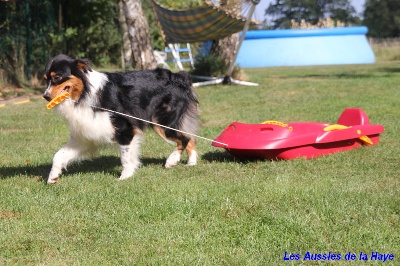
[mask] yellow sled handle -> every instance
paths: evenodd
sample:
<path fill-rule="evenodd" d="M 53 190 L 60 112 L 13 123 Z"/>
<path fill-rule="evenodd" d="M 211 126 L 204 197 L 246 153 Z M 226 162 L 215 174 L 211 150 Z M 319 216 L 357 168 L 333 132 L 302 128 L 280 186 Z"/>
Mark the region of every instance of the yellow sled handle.
<path fill-rule="evenodd" d="M 266 121 L 265 121 L 259 124 L 266 124 L 279 126 L 284 128 L 288 128 L 291 132 L 293 129 L 294 128 L 290 126 L 289 128 L 288 124 L 278 121 L 272 120 L 268 120 Z"/>

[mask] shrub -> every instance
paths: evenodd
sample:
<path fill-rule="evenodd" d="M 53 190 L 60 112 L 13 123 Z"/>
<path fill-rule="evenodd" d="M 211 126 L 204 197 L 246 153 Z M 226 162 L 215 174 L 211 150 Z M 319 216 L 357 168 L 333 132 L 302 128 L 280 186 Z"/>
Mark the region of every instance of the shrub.
<path fill-rule="evenodd" d="M 294 29 L 306 29 L 325 28 L 344 27 L 345 25 L 345 23 L 344 23 L 339 20 L 336 21 L 329 17 L 325 18 L 327 19 L 319 19 L 319 21 L 315 25 L 310 22 L 308 22 L 303 19 L 299 23 L 293 19 L 291 21 L 291 28 Z"/>
<path fill-rule="evenodd" d="M 195 61 L 194 68 L 190 73 L 194 75 L 204 76 L 217 77 L 226 75 L 227 69 L 228 71 L 229 66 L 224 59 L 218 56 L 212 55 L 208 55 L 204 56 L 198 56 Z M 245 79 L 245 75 L 242 72 L 239 66 L 235 66 L 231 76 L 236 79 Z"/>

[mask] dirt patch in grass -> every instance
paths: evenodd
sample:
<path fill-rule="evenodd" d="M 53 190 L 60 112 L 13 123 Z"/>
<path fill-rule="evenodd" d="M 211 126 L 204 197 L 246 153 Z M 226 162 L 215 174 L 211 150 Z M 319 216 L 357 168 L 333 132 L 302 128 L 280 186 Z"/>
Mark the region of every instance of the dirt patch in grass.
<path fill-rule="evenodd" d="M 21 213 L 14 211 L 0 210 L 0 219 L 10 220 L 12 219 L 19 218 L 21 215 Z"/>
<path fill-rule="evenodd" d="M 4 98 L 0 97 L 0 107 L 7 105 L 16 104 L 14 105 L 26 103 L 30 101 L 32 99 L 38 99 L 42 98 L 42 95 L 32 94 L 25 94 L 27 95 L 22 95 L 16 96 L 9 98 Z"/>

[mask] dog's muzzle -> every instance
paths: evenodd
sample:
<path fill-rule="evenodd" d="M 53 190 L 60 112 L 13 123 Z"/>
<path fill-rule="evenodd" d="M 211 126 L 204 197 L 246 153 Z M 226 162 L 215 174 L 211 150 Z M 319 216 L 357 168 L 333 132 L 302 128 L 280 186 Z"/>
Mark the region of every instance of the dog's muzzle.
<path fill-rule="evenodd" d="M 51 98 L 49 93 L 45 92 L 43 95 L 43 98 L 47 100 L 47 101 L 51 101 Z"/>
<path fill-rule="evenodd" d="M 43 98 L 47 100 L 47 101 L 51 101 L 51 95 L 50 97 L 51 88 L 51 84 L 49 84 L 45 91 L 43 95 Z"/>

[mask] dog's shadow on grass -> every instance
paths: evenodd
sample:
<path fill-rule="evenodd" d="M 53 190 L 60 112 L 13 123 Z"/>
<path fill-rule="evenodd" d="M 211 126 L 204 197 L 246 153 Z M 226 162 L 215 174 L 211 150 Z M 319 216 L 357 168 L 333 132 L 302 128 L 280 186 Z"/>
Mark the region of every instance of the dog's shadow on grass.
<path fill-rule="evenodd" d="M 97 157 L 90 160 L 86 160 L 78 163 L 73 163 L 65 170 L 63 170 L 63 175 L 68 175 L 92 173 L 103 173 L 112 175 L 118 177 L 121 170 L 121 165 L 120 158 L 116 156 L 100 156 L 102 157 Z M 46 181 L 52 165 L 51 163 L 35 165 L 29 164 L 17 166 L 7 167 L 0 166 L 0 180 L 20 176 L 25 176 L 34 178 L 38 181 Z M 212 162 L 225 163 L 247 163 L 261 160 L 259 159 L 239 159 L 231 155 L 225 151 L 212 151 L 202 155 L 201 159 L 207 162 L 214 163 Z M 143 167 L 150 165 L 159 165 L 161 168 L 165 162 L 165 159 L 157 158 L 141 158 L 141 160 Z"/>
<path fill-rule="evenodd" d="M 63 170 L 63 175 L 71 175 L 81 173 L 104 173 L 112 175 L 118 177 L 120 173 L 121 169 L 121 165 L 120 158 L 115 156 L 100 156 L 102 157 L 97 157 L 90 160 L 86 160 L 78 163 L 73 163 L 69 166 L 68 166 L 67 170 Z M 39 181 L 46 181 L 52 165 L 49 162 L 48 164 L 32 165 L 30 164 L 12 167 L 4 167 L 0 166 L 0 179 L 5 179 L 14 177 L 19 176 L 26 176 L 34 178 Z M 165 159 L 151 158 L 141 158 L 142 165 L 145 167 L 147 165 L 160 165 L 160 167 L 165 163 Z"/>

